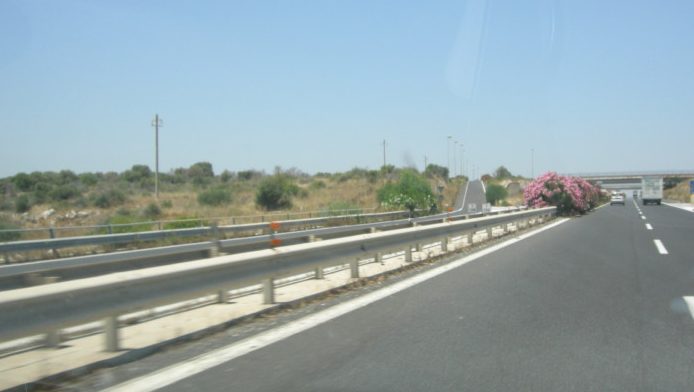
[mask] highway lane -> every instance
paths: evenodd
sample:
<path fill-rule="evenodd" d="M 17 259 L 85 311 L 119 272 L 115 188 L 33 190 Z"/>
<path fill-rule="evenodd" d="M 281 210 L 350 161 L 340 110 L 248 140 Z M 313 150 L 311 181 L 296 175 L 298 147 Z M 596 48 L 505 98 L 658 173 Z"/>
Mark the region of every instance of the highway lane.
<path fill-rule="evenodd" d="M 461 208 L 463 213 L 470 213 L 481 212 L 483 204 L 486 203 L 486 198 L 483 185 L 481 180 L 474 180 L 469 182 L 469 186 L 459 195 L 455 205 L 456 209 Z"/>
<path fill-rule="evenodd" d="M 640 209 L 648 219 L 643 219 L 631 201 L 626 206 L 609 206 L 512 245 L 452 271 L 306 331 L 170 385 L 164 390 L 321 391 L 417 391 L 421 390 L 452 391 L 466 390 L 687 391 L 694 390 L 694 320 L 682 304 L 682 296 L 694 294 L 694 260 L 690 256 L 693 246 L 681 232 L 694 232 L 693 214 L 664 206 Z M 658 236 L 670 252 L 661 256 L 652 241 Z M 654 230 L 646 230 L 645 222 L 652 221 Z M 162 356 L 161 367 L 171 365 Z"/>

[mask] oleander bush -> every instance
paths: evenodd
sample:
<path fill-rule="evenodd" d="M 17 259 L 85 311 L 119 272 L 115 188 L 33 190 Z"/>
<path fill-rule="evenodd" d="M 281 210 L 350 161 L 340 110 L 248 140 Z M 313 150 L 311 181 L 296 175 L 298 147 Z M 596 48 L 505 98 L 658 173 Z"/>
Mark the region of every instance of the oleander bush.
<path fill-rule="evenodd" d="M 526 203 L 529 207 L 537 207 L 556 206 L 559 214 L 565 215 L 578 214 L 582 214 L 594 208 L 599 203 L 599 188 L 579 177 L 563 176 L 553 172 L 548 172 L 532 181 L 524 190 L 524 196 Z"/>

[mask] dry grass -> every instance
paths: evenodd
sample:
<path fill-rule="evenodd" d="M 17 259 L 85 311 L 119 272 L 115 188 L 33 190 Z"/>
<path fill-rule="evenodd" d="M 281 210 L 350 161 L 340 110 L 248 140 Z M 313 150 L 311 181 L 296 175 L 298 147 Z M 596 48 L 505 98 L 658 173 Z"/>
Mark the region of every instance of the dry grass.
<path fill-rule="evenodd" d="M 674 187 L 669 189 L 664 190 L 664 199 L 674 201 L 690 203 L 690 195 L 689 182 L 693 179 L 689 179 L 678 184 Z"/>
<path fill-rule="evenodd" d="M 271 213 L 275 214 L 316 212 L 345 207 L 362 209 L 365 213 L 378 208 L 377 191 L 383 184 L 381 180 L 371 182 L 364 178 L 354 178 L 343 181 L 333 178 L 315 177 L 300 179 L 297 183 L 303 191 L 304 197 L 294 197 L 292 210 Z M 190 186 L 184 186 L 179 191 L 161 191 L 159 199 L 162 214 L 156 220 L 173 220 L 185 218 L 211 218 L 257 216 L 270 214 L 255 204 L 255 194 L 259 181 L 235 181 L 229 185 L 232 192 L 232 203 L 220 206 L 206 206 L 198 203 L 197 196 L 201 190 Z M 142 217 L 138 221 L 152 220 L 141 215 L 143 210 L 151 203 L 156 203 L 154 195 L 144 192 L 130 192 L 127 202 L 123 205 L 103 209 L 91 206 L 82 208 L 68 207 L 49 203 L 33 206 L 28 215 L 37 217 L 44 211 L 52 208 L 57 212 L 48 219 L 26 220 L 22 225 L 26 228 L 56 226 L 54 227 L 97 225 L 103 224 L 120 210 L 127 210 L 132 215 Z M 452 206 L 462 182 L 454 181 L 448 184 L 435 180 L 429 180 L 436 195 L 438 185 L 443 185 L 444 206 Z M 72 210 L 89 212 L 89 216 L 69 219 L 63 217 Z"/>

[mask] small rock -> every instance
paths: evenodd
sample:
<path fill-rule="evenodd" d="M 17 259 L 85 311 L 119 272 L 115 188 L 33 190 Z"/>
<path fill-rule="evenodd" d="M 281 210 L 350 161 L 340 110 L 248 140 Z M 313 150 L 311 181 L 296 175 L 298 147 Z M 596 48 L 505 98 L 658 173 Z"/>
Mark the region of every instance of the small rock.
<path fill-rule="evenodd" d="M 77 213 L 77 217 L 81 218 L 88 217 L 90 215 L 90 211 L 80 211 L 78 212 Z"/>
<path fill-rule="evenodd" d="M 75 219 L 73 218 L 77 217 L 77 212 L 73 210 L 72 210 L 66 214 L 65 217 L 65 218 L 70 219 Z"/>
<path fill-rule="evenodd" d="M 55 210 L 51 208 L 42 212 L 39 216 L 42 219 L 46 219 L 51 216 L 55 213 Z"/>

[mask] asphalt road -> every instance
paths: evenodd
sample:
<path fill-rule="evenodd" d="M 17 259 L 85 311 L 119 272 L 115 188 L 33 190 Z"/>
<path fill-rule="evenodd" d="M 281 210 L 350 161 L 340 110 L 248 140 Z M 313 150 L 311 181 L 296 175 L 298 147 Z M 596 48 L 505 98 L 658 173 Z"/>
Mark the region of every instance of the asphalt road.
<path fill-rule="evenodd" d="M 461 192 L 460 191 L 455 203 L 455 209 L 463 208 L 462 213 L 473 213 L 482 212 L 482 207 L 485 202 L 486 204 L 486 198 L 483 185 L 481 180 L 474 180 L 469 182 L 469 186 Z"/>
<path fill-rule="evenodd" d="M 197 374 L 164 388 L 173 391 L 195 390 L 220 391 L 572 391 L 694 391 L 694 322 L 681 297 L 694 295 L 693 213 L 665 206 L 640 207 L 645 220 L 630 199 L 625 206 L 607 206 L 485 256 L 466 265 L 330 321 Z M 659 239 L 669 254 L 660 254 L 653 240 Z"/>

